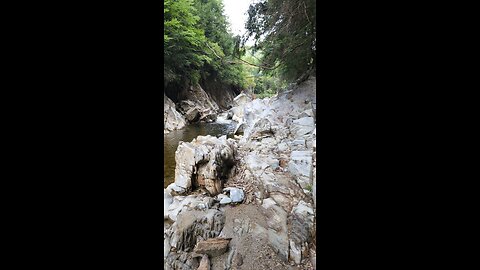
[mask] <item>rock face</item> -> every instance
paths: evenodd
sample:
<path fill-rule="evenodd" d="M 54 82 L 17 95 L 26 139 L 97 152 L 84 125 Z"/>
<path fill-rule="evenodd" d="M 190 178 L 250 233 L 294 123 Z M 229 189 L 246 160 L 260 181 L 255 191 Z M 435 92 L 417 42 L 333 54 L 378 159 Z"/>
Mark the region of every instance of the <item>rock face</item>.
<path fill-rule="evenodd" d="M 227 177 L 230 170 L 234 164 L 234 156 L 235 142 L 231 139 L 227 139 L 225 135 L 219 138 L 211 136 L 199 136 L 190 143 L 181 142 L 176 150 L 175 186 L 180 188 L 178 194 L 182 194 L 192 189 L 192 187 L 204 187 L 213 196 L 221 192 L 223 187 L 223 182 Z"/>
<path fill-rule="evenodd" d="M 219 107 L 216 103 L 204 90 L 200 85 L 190 87 L 185 95 L 186 98 L 182 100 L 178 103 L 178 109 L 181 113 L 185 115 L 186 119 L 191 123 L 199 121 L 211 122 L 215 121 L 217 113 L 219 112 Z"/>
<path fill-rule="evenodd" d="M 180 129 L 184 127 L 186 123 L 185 119 L 176 109 L 176 107 L 172 100 L 170 99 L 164 94 L 164 133 L 167 133 L 171 131 L 176 129 Z"/>

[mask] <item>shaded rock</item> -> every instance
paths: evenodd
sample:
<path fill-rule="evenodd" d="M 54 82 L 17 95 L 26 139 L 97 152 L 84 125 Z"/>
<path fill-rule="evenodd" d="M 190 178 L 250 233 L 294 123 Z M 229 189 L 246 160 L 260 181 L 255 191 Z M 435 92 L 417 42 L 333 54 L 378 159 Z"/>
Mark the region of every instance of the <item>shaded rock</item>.
<path fill-rule="evenodd" d="M 292 213 L 289 217 L 290 237 L 290 258 L 297 264 L 301 263 L 302 258 L 308 257 L 309 251 L 308 244 L 311 240 L 314 227 L 314 211 L 310 204 L 300 201 L 297 206 L 292 209 Z"/>
<path fill-rule="evenodd" d="M 201 254 L 205 254 L 214 257 L 222 254 L 225 253 L 228 247 L 229 241 L 230 243 L 231 238 L 211 238 L 204 241 L 202 241 L 198 242 L 194 249 L 194 252 Z"/>
<path fill-rule="evenodd" d="M 189 109 L 185 114 L 185 118 L 191 123 L 196 122 L 200 119 L 200 113 L 198 109 L 194 107 L 194 108 Z"/>
<path fill-rule="evenodd" d="M 205 113 L 200 117 L 200 121 L 206 122 L 208 123 L 215 122 L 215 121 L 217 118 L 217 114 L 208 112 L 206 113 Z"/>
<path fill-rule="evenodd" d="M 201 241 L 218 236 L 223 228 L 225 221 L 225 216 L 223 212 L 216 209 L 210 209 L 201 211 L 192 209 L 187 209 L 180 212 L 176 221 L 172 226 L 165 234 L 169 239 L 170 246 L 178 251 L 191 252 L 199 241 Z"/>
<path fill-rule="evenodd" d="M 197 270 L 210 270 L 210 261 L 208 257 L 208 255 L 203 255 L 201 260 L 200 263 L 199 268 L 198 266 Z"/>
<path fill-rule="evenodd" d="M 186 119 L 190 122 L 195 122 L 200 121 L 211 122 L 215 121 L 216 117 L 217 117 L 216 113 L 219 111 L 219 107 L 216 103 L 203 89 L 200 85 L 190 87 L 185 93 L 182 93 L 183 98 L 178 104 L 178 108 L 181 113 L 184 114 Z"/>
<path fill-rule="evenodd" d="M 223 186 L 223 182 L 227 177 L 234 164 L 234 150 L 235 144 L 233 139 L 227 139 L 225 135 L 219 138 L 212 136 L 199 136 L 190 143 L 181 142 L 178 147 L 176 153 L 175 184 L 180 187 L 185 189 L 185 193 L 195 187 L 203 187 L 213 196 L 221 192 Z"/>
<path fill-rule="evenodd" d="M 246 126 L 246 124 L 242 122 L 238 124 L 234 133 L 235 135 L 239 135 L 244 133 Z"/>

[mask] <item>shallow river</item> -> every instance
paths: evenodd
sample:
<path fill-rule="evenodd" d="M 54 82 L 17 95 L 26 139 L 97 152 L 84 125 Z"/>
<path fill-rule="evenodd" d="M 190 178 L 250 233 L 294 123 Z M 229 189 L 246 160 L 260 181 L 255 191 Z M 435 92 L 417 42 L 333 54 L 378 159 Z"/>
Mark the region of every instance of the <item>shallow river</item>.
<path fill-rule="evenodd" d="M 218 137 L 224 135 L 230 136 L 234 131 L 235 127 L 235 122 L 222 123 L 199 123 L 188 125 L 180 130 L 176 130 L 164 135 L 164 188 L 174 181 L 175 167 L 175 152 L 177 148 L 180 141 L 191 142 L 195 138 L 200 135 L 204 136 L 207 135 L 217 136 Z"/>

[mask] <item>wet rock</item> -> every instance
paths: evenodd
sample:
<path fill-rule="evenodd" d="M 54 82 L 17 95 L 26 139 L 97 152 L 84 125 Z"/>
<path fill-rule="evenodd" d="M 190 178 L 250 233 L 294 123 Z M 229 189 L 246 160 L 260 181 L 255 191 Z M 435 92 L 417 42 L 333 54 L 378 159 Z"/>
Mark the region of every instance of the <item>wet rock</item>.
<path fill-rule="evenodd" d="M 211 238 L 204 241 L 202 241 L 198 242 L 194 249 L 194 252 L 201 254 L 205 254 L 213 257 L 218 256 L 226 252 L 227 248 L 228 250 L 228 245 L 231 239 L 232 238 Z"/>

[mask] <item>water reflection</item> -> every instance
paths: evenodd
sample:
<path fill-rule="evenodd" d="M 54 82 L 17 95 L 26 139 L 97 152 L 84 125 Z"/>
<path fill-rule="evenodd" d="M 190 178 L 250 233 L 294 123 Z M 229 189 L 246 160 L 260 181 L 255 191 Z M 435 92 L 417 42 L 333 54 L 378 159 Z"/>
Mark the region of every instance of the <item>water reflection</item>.
<path fill-rule="evenodd" d="M 226 135 L 230 137 L 234 131 L 235 127 L 235 122 L 224 122 L 220 123 L 198 123 L 189 125 L 180 130 L 176 130 L 164 135 L 164 186 L 165 188 L 174 181 L 175 165 L 175 152 L 177 148 L 180 141 L 191 142 L 195 138 L 200 135 L 204 136 L 207 135 L 218 136 Z"/>

